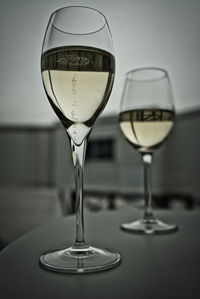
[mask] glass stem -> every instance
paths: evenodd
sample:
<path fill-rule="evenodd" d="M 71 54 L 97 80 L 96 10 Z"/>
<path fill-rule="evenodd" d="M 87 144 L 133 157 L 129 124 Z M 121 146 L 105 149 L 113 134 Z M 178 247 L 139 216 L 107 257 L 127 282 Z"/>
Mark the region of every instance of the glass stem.
<path fill-rule="evenodd" d="M 86 137 L 81 144 L 77 146 L 71 139 L 71 145 L 73 162 L 74 166 L 75 174 L 75 182 L 76 204 L 76 233 L 75 248 L 85 248 L 87 247 L 85 243 L 84 236 L 84 222 L 83 201 L 83 175 L 85 158 L 85 154 L 87 142 L 87 141 Z"/>
<path fill-rule="evenodd" d="M 142 156 L 144 168 L 144 194 L 145 204 L 144 215 L 144 219 L 148 220 L 150 219 L 154 219 L 153 215 L 152 200 L 152 153 L 150 152 L 146 153 L 142 153 Z"/>

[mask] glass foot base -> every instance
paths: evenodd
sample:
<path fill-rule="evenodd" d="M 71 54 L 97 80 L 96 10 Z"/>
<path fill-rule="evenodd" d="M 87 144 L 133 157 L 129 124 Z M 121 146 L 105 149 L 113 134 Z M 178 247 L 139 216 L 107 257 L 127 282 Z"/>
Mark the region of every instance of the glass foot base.
<path fill-rule="evenodd" d="M 126 223 L 121 225 L 121 229 L 132 232 L 132 233 L 151 234 L 161 234 L 174 232 L 178 229 L 176 225 L 172 224 L 168 224 L 161 221 L 157 219 L 141 219 L 130 223 Z"/>
<path fill-rule="evenodd" d="M 40 265 L 44 268 L 53 271 L 67 273 L 88 273 L 102 271 L 114 267 L 118 265 L 120 261 L 120 255 L 117 251 L 108 249 L 101 249 L 89 246 L 85 246 L 84 248 L 78 249 L 75 247 L 71 247 L 59 250 L 51 251 L 47 252 L 40 256 Z"/>

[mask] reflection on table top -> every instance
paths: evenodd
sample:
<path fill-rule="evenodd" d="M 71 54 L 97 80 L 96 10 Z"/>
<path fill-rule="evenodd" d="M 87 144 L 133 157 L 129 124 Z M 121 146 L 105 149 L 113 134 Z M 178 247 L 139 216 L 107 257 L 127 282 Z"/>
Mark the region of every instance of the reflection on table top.
<path fill-rule="evenodd" d="M 108 247 L 117 249 L 122 255 L 122 263 L 116 268 L 102 272 L 82 275 L 53 273 L 40 268 L 38 261 L 40 254 L 49 249 L 72 245 L 74 240 L 75 226 L 74 216 L 66 217 L 52 222 L 25 235 L 11 244 L 0 253 L 0 288 L 3 299 L 20 298 L 38 299 L 48 298 L 69 299 L 100 298 L 104 299 L 111 298 L 135 298 L 142 299 L 157 298 L 168 299 L 175 298 L 186 299 L 190 298 L 195 299 L 199 298 L 200 256 L 200 236 L 199 232 L 200 222 L 200 211 L 156 211 L 156 216 L 161 219 L 178 225 L 179 231 L 174 234 L 149 236 L 133 234 L 121 231 L 119 227 L 121 223 L 137 219 L 141 213 L 133 209 L 119 211 L 96 213 L 86 213 L 85 221 L 86 239 L 89 244 L 101 247 Z"/>

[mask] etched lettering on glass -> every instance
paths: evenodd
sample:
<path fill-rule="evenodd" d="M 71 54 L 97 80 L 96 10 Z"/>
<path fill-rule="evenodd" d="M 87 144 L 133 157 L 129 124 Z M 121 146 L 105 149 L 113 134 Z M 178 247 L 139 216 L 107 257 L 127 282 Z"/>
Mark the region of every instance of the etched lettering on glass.
<path fill-rule="evenodd" d="M 89 65 L 87 64 L 92 63 L 87 57 L 83 56 L 67 55 L 64 57 L 62 57 L 57 60 L 57 63 L 61 65 L 67 65 L 71 67 L 79 67 Z"/>

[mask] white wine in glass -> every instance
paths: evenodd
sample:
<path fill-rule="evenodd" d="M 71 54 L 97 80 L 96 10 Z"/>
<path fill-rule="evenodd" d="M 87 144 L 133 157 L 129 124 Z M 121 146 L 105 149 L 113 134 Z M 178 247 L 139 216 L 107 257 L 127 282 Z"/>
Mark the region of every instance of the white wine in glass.
<path fill-rule="evenodd" d="M 105 106 L 108 100 L 112 87 L 114 79 L 115 64 L 115 60 L 112 54 L 104 50 L 96 48 L 81 46 L 65 46 L 63 47 L 55 48 L 45 52 L 42 56 L 42 75 L 43 81 L 47 94 L 49 100 L 53 108 L 65 127 L 70 137 L 77 144 L 81 144 L 86 135 L 91 129 L 95 121 L 99 114 Z"/>
<path fill-rule="evenodd" d="M 144 186 L 145 208 L 143 218 L 129 223 L 125 223 L 121 225 L 122 229 L 132 232 L 150 234 L 172 232 L 177 230 L 177 225 L 165 223 L 155 218 L 153 213 L 152 202 L 151 169 L 153 152 L 160 147 L 169 135 L 174 124 L 175 112 L 172 93 L 172 89 L 167 71 L 160 68 L 142 68 L 140 69 L 133 70 L 127 73 L 121 103 L 119 118 L 119 123 L 121 131 L 126 140 L 141 154 L 144 166 Z"/>
<path fill-rule="evenodd" d="M 41 64 L 42 79 L 46 94 L 53 109 L 62 123 L 70 140 L 75 174 L 76 208 L 76 234 L 74 244 L 70 247 L 48 251 L 40 256 L 40 265 L 46 269 L 59 272 L 74 273 L 82 273 L 95 272 L 111 268 L 119 264 L 120 260 L 120 255 L 115 249 L 102 249 L 90 246 L 85 242 L 84 233 L 83 190 L 83 173 L 87 140 L 95 122 L 107 103 L 112 89 L 115 72 L 115 62 L 112 38 L 108 24 L 106 19 L 102 13 L 92 8 L 81 6 L 69 6 L 57 10 L 51 15 L 45 35 L 42 49 Z"/>

